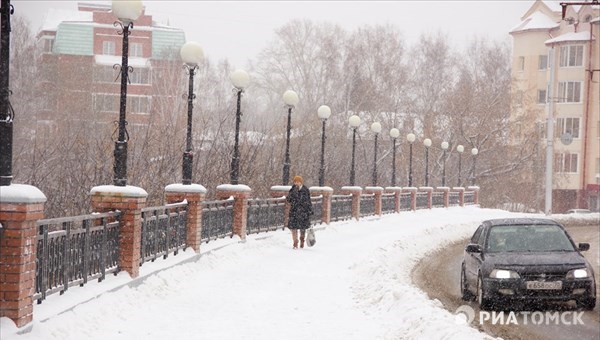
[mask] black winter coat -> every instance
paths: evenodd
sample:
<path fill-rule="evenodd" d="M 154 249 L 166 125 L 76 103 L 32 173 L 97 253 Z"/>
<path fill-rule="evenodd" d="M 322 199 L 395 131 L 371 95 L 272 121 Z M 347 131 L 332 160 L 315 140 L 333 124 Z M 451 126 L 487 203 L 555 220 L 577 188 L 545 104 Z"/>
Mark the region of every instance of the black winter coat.
<path fill-rule="evenodd" d="M 290 210 L 289 215 L 288 228 L 293 229 L 305 229 L 309 228 L 311 224 L 310 217 L 313 213 L 309 189 L 303 185 L 299 191 L 297 186 L 292 186 L 287 196 L 287 200 L 290 204 Z"/>

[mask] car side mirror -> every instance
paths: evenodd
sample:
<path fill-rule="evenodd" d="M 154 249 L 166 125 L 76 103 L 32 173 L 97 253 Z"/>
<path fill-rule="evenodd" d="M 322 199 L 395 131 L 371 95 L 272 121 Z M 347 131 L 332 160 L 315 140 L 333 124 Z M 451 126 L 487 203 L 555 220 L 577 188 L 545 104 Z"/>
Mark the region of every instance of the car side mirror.
<path fill-rule="evenodd" d="M 578 248 L 581 251 L 588 251 L 590 248 L 590 244 L 588 243 L 579 243 Z"/>
<path fill-rule="evenodd" d="M 468 253 L 481 253 L 482 251 L 481 246 L 478 244 L 469 244 L 465 247 L 465 251 Z"/>

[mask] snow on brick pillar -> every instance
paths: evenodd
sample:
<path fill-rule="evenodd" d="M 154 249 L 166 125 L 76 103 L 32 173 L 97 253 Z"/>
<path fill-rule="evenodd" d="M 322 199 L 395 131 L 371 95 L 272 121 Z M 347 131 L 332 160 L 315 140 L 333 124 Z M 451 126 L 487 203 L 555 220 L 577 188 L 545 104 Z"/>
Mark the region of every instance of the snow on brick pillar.
<path fill-rule="evenodd" d="M 165 200 L 167 204 L 181 202 L 186 200 L 188 204 L 187 209 L 186 242 L 187 246 L 192 248 L 196 253 L 200 252 L 202 225 L 202 203 L 204 200 L 207 191 L 204 186 L 197 184 L 191 184 L 187 185 L 181 184 L 170 184 L 165 189 Z"/>
<path fill-rule="evenodd" d="M 29 323 L 33 317 L 33 296 L 35 292 L 35 283 L 37 244 L 36 240 L 37 232 L 36 221 L 44 218 L 44 204 L 47 198 L 40 190 L 32 186 L 20 184 L 14 184 L 7 186 L 2 186 L 0 190 L 0 223 L 2 228 L 0 232 L 0 317 L 7 317 L 13 321 L 17 327 L 21 327 Z"/>
<path fill-rule="evenodd" d="M 466 189 L 473 192 L 474 200 L 474 204 L 477 205 L 479 204 L 479 195 L 480 187 L 476 186 L 470 186 Z"/>
<path fill-rule="evenodd" d="M 273 186 L 270 188 L 271 192 L 271 196 L 272 198 L 276 198 L 287 197 L 291 188 L 291 186 Z M 286 199 L 285 205 L 284 228 L 288 226 L 289 213 L 290 209 L 290 204 Z"/>
<path fill-rule="evenodd" d="M 382 214 L 382 199 L 383 187 L 365 187 L 365 193 L 374 195 L 375 205 L 375 215 L 377 215 L 381 216 Z"/>
<path fill-rule="evenodd" d="M 321 221 L 326 224 L 330 224 L 331 218 L 331 201 L 333 190 L 331 187 L 315 187 L 317 186 L 309 188 L 312 195 L 322 195 L 322 210 Z"/>
<path fill-rule="evenodd" d="M 448 187 L 436 187 L 436 191 L 441 192 L 443 193 L 443 197 L 444 207 L 448 208 L 449 206 L 449 194 L 450 188 Z"/>
<path fill-rule="evenodd" d="M 386 187 L 385 190 L 385 192 L 390 193 L 394 193 L 395 203 L 395 212 L 398 213 L 400 212 L 401 206 L 401 201 L 400 196 L 401 198 L 402 188 L 400 187 Z"/>
<path fill-rule="evenodd" d="M 359 220 L 360 216 L 360 202 L 362 193 L 362 189 L 361 187 L 353 186 L 345 186 L 341 188 L 341 190 L 342 194 L 347 195 L 352 195 L 352 217 L 356 219 L 357 220 Z"/>
<path fill-rule="evenodd" d="M 451 191 L 458 192 L 459 196 L 459 206 L 464 207 L 464 196 L 465 188 L 463 187 L 453 187 Z"/>
<path fill-rule="evenodd" d="M 119 269 L 128 272 L 132 278 L 139 276 L 141 240 L 141 211 L 146 205 L 147 193 L 144 189 L 133 186 L 122 186 L 104 185 L 92 188 L 90 193 L 92 202 L 92 208 L 94 212 L 105 212 L 118 210 L 122 213 L 121 218 L 119 240 Z"/>
<path fill-rule="evenodd" d="M 431 209 L 432 207 L 432 199 L 433 187 L 419 187 L 419 191 L 424 192 L 428 193 L 427 194 L 428 208 Z"/>
<path fill-rule="evenodd" d="M 233 229 L 232 231 L 234 235 L 238 235 L 242 240 L 246 239 L 247 216 L 248 206 L 248 200 L 251 194 L 251 188 L 245 185 L 237 184 L 238 185 L 226 184 L 222 184 L 217 187 L 217 197 L 220 199 L 226 199 L 232 196 L 234 200 L 233 213 Z"/>
<path fill-rule="evenodd" d="M 402 192 L 406 193 L 406 192 L 410 193 L 411 197 L 411 210 L 415 211 L 416 209 L 416 196 L 418 189 L 415 187 L 406 187 L 402 189 Z"/>

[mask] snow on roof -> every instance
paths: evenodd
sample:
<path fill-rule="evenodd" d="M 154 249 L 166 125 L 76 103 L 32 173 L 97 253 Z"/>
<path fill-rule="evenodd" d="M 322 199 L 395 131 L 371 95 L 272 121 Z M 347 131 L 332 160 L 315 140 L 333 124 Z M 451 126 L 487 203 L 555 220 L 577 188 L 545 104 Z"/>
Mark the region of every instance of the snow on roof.
<path fill-rule="evenodd" d="M 95 63 L 99 65 L 105 65 L 112 66 L 116 64 L 121 64 L 122 60 L 122 56 L 102 55 L 94 55 Z M 128 57 L 128 66 L 131 66 L 135 68 L 145 68 L 149 67 L 149 63 L 148 59 L 144 58 L 134 57 Z"/>
<path fill-rule="evenodd" d="M 572 32 L 561 35 L 549 40 L 545 41 L 545 44 L 548 45 L 556 43 L 565 42 L 566 42 L 589 41 L 590 37 L 590 32 L 588 31 L 584 31 L 580 32 Z M 592 36 L 592 40 L 596 40 L 594 36 Z"/>
<path fill-rule="evenodd" d="M 556 22 L 552 19 L 546 15 L 540 12 L 534 12 L 522 22 L 511 30 L 510 33 L 512 33 L 530 30 L 543 30 L 543 29 L 547 30 L 559 27 L 559 23 Z"/>
<path fill-rule="evenodd" d="M 562 12 L 562 8 L 560 4 L 561 1 L 543 1 L 544 4 L 551 10 L 555 12 Z"/>
<path fill-rule="evenodd" d="M 83 12 L 70 10 L 56 9 L 52 8 L 48 10 L 45 16 L 41 31 L 56 31 L 60 23 L 65 22 L 93 22 L 93 12 Z"/>

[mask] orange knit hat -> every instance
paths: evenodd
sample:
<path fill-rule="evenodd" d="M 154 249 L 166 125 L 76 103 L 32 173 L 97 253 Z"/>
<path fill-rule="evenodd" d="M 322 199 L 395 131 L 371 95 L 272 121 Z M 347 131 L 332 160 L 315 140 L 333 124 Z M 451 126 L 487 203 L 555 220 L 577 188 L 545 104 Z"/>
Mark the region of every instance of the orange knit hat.
<path fill-rule="evenodd" d="M 297 177 L 296 175 L 293 179 L 293 182 L 299 182 L 303 183 L 303 179 L 302 177 L 297 175 Z"/>

